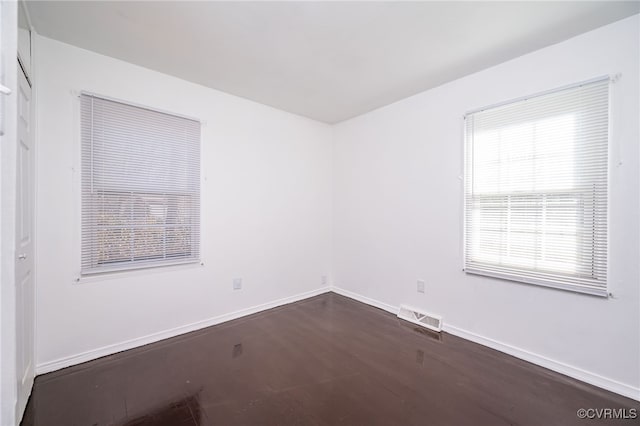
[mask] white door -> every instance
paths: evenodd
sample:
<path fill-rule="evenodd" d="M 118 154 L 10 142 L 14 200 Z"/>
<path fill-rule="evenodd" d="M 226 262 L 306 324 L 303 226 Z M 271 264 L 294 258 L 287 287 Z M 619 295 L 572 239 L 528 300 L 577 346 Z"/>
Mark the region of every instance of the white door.
<path fill-rule="evenodd" d="M 22 70 L 18 68 L 17 113 L 17 167 L 16 216 L 16 268 L 15 272 L 16 292 L 16 325 L 18 398 L 17 403 L 17 419 L 21 418 L 32 388 L 34 377 L 34 334 L 35 314 L 34 305 L 35 301 L 34 282 L 34 242 L 33 238 L 34 218 L 34 158 L 31 122 L 31 89 Z"/>

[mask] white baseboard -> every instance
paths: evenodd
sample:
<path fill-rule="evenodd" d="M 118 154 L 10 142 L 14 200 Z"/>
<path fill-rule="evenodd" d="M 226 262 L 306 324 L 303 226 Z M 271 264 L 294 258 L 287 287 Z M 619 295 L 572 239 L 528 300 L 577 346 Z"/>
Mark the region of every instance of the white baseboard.
<path fill-rule="evenodd" d="M 397 314 L 399 308 L 374 299 L 369 298 L 359 294 L 337 287 L 333 286 L 330 290 L 336 293 L 350 298 L 378 308 L 389 312 L 393 314 Z"/>
<path fill-rule="evenodd" d="M 491 348 L 565 375 L 590 384 L 624 396 L 632 399 L 640 401 L 640 388 L 635 388 L 631 386 L 567 364 L 497 341 L 465 330 L 454 326 L 444 324 L 443 330 L 451 334 Z"/>
<path fill-rule="evenodd" d="M 77 354 L 46 362 L 36 365 L 36 375 L 43 374 L 113 354 L 138 347 L 221 323 L 270 309 L 302 300 L 331 291 L 329 286 L 266 303 L 229 313 L 193 323 L 154 333 L 148 335 L 95 349 Z"/>
<path fill-rule="evenodd" d="M 531 352 L 520 348 L 485 337 L 452 325 L 448 325 L 445 320 L 443 327 L 443 331 L 451 334 L 496 350 L 576 379 L 635 400 L 640 401 L 640 389 L 599 375 Z M 331 291 L 364 303 L 384 310 L 394 314 L 397 314 L 399 308 L 377 300 L 334 286 Z"/>

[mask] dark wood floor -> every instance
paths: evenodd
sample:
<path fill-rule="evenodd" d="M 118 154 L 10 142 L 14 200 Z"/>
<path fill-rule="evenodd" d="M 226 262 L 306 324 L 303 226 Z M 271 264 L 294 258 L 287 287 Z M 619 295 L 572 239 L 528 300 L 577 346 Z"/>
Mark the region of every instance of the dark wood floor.
<path fill-rule="evenodd" d="M 639 403 L 445 333 L 438 335 L 399 320 L 393 315 L 332 293 L 327 294 L 38 377 L 22 424 L 42 426 L 145 425 L 424 425 L 546 425 L 599 424 L 600 420 L 580 420 L 575 412 L 581 408 L 640 409 Z M 635 420 L 612 420 L 613 424 L 637 424 Z"/>

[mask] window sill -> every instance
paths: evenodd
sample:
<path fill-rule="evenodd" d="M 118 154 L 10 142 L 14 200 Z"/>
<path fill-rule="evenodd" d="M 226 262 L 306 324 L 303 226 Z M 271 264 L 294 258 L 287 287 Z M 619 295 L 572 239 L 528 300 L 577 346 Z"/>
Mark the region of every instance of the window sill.
<path fill-rule="evenodd" d="M 141 265 L 131 268 L 116 270 L 108 270 L 92 272 L 79 275 L 75 280 L 74 284 L 81 284 L 116 279 L 122 279 L 131 277 L 155 274 L 187 269 L 201 268 L 205 264 L 200 260 L 185 261 L 161 265 Z"/>
<path fill-rule="evenodd" d="M 583 286 L 575 284 L 568 284 L 556 282 L 551 280 L 547 280 L 523 277 L 519 277 L 508 274 L 504 274 L 482 270 L 481 269 L 465 268 L 464 273 L 469 274 L 476 275 L 506 280 L 514 282 L 527 284 L 550 288 L 600 297 L 609 299 L 610 295 L 607 288 L 598 288 L 587 286 Z"/>

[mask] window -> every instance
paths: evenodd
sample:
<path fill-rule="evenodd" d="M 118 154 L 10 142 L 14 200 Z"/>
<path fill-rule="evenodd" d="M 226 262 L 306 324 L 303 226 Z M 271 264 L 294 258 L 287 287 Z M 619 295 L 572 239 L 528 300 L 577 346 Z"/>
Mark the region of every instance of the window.
<path fill-rule="evenodd" d="M 608 78 L 594 81 L 504 104 L 468 114 L 465 120 L 465 176 L 464 259 L 466 272 L 605 296 L 607 291 L 607 191 L 608 155 Z"/>
<path fill-rule="evenodd" d="M 200 123 L 193 120 L 83 93 L 81 97 L 82 195 L 82 247 L 81 272 L 86 274 L 198 261 L 200 233 Z"/>

